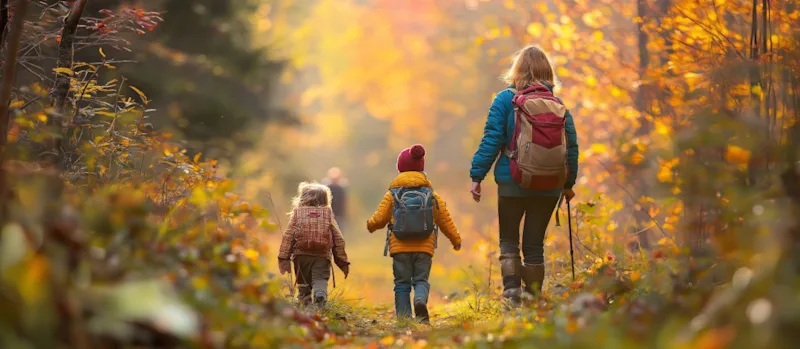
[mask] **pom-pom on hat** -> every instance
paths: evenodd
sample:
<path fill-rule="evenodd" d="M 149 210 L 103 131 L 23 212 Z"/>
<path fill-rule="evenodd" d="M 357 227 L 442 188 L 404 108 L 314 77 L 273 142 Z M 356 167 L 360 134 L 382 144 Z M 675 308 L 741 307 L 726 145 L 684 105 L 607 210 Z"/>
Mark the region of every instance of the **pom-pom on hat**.
<path fill-rule="evenodd" d="M 425 165 L 424 157 L 426 152 L 423 146 L 419 144 L 416 144 L 401 151 L 397 159 L 397 170 L 400 172 L 419 171 L 420 172 L 424 171 L 424 163 Z"/>

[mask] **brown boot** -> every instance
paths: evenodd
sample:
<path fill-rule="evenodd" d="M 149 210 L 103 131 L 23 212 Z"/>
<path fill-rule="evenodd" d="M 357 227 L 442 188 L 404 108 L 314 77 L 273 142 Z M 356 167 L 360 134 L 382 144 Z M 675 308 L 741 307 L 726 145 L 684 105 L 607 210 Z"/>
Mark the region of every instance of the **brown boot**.
<path fill-rule="evenodd" d="M 524 264 L 522 267 L 522 279 L 525 285 L 525 291 L 531 295 L 537 295 L 541 294 L 545 273 L 545 268 L 544 264 Z"/>
<path fill-rule="evenodd" d="M 522 263 L 519 254 L 501 254 L 500 257 L 501 273 L 503 281 L 503 285 L 504 289 L 503 293 L 503 297 L 511 302 L 514 307 L 519 304 L 521 300 L 522 290 Z"/>

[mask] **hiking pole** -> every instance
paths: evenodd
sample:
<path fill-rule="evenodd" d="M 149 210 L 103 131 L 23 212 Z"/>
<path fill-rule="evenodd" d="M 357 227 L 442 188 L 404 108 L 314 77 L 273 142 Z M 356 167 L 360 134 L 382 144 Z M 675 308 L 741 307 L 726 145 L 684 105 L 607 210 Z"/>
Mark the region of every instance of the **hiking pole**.
<path fill-rule="evenodd" d="M 572 275 L 573 281 L 575 281 L 575 269 L 574 256 L 573 241 L 572 232 L 571 217 L 571 213 L 570 200 L 567 200 L 567 204 L 568 212 L 567 210 L 568 221 L 568 225 L 570 245 L 570 255 L 571 259 Z"/>

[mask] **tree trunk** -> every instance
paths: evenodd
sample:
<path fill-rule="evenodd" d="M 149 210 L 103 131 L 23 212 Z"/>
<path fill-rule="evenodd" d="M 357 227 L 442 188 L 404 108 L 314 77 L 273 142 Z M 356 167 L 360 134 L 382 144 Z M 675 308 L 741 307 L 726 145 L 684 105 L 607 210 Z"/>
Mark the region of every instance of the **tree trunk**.
<path fill-rule="evenodd" d="M 0 154 L 0 165 L 5 159 L 9 118 L 9 107 L 16 69 L 19 46 L 23 29 L 24 17 L 26 13 L 29 0 L 18 0 L 10 30 L 8 48 L 4 62 L 2 72 L 2 81 L 0 84 L 0 148 L 2 151 Z"/>
<path fill-rule="evenodd" d="M 27 10 L 29 0 L 18 0 L 10 30 L 8 44 L 8 48 L 2 69 L 2 79 L 0 83 L 0 216 L 0 222 L 4 222 L 7 217 L 7 203 L 10 197 L 10 189 L 8 183 L 8 176 L 5 164 L 7 151 L 7 142 L 9 119 L 9 106 L 14 80 L 17 61 L 17 56 L 23 28 L 24 20 Z M 4 6 L 3 12 L 7 12 Z"/>
<path fill-rule="evenodd" d="M 650 122 L 646 117 L 648 110 L 648 94 L 650 89 L 649 85 L 645 82 L 650 59 L 649 53 L 647 48 L 649 41 L 648 34 L 644 31 L 645 19 L 648 18 L 647 4 L 647 0 L 637 0 L 637 11 L 641 21 L 638 25 L 638 34 L 639 78 L 641 82 L 636 95 L 635 104 L 640 115 L 639 120 L 639 126 L 634 135 L 638 138 L 646 137 L 650 132 L 652 126 Z M 632 202 L 633 210 L 633 215 L 636 222 L 634 229 L 640 248 L 648 250 L 651 246 L 648 231 L 645 227 L 650 224 L 650 220 L 646 213 L 648 209 L 647 205 L 638 205 Z M 630 176 L 631 180 L 642 195 L 647 195 L 647 185 L 643 178 L 643 167 L 648 163 L 645 161 L 639 164 L 634 164 L 630 172 Z M 635 207 L 639 207 L 638 211 Z"/>
<path fill-rule="evenodd" d="M 52 94 L 52 105 L 57 113 L 56 117 L 60 122 L 56 125 L 62 131 L 60 137 L 54 137 L 48 140 L 47 148 L 45 158 L 45 162 L 55 167 L 56 166 L 64 167 L 63 154 L 61 147 L 62 140 L 65 135 L 63 131 L 71 120 L 67 120 L 66 109 L 71 79 L 70 74 L 63 72 L 57 72 L 54 86 Z M 78 24 L 88 1 L 89 0 L 76 0 L 65 18 L 61 34 L 61 40 L 59 45 L 57 67 L 72 70 L 74 51 L 74 42 Z M 56 118 L 49 118 L 48 124 L 52 125 Z"/>

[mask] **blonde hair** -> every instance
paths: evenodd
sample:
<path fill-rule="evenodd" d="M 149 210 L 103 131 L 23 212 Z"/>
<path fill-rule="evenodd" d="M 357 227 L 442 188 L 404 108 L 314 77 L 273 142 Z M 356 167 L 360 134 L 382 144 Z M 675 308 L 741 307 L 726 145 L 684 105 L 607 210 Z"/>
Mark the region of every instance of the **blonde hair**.
<path fill-rule="evenodd" d="M 555 75 L 549 59 L 546 54 L 540 47 L 533 45 L 529 45 L 516 53 L 512 65 L 502 78 L 507 83 L 519 91 L 537 83 L 546 83 L 554 88 L 556 84 Z"/>
<path fill-rule="evenodd" d="M 299 184 L 297 196 L 293 197 L 292 204 L 293 209 L 300 207 L 330 207 L 332 196 L 330 189 L 326 186 L 315 182 L 303 182 Z"/>

